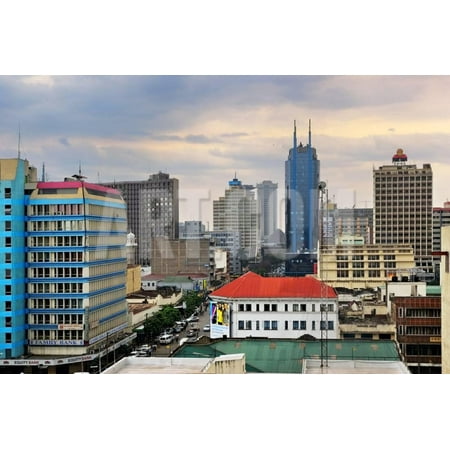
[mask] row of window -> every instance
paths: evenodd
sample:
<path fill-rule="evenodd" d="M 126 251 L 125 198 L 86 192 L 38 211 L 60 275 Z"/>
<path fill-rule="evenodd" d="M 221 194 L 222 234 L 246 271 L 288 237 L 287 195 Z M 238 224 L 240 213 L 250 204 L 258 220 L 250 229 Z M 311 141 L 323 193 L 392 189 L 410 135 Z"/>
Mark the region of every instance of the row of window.
<path fill-rule="evenodd" d="M 316 303 L 311 303 L 308 309 L 306 303 L 297 304 L 299 303 L 286 304 L 288 303 L 284 303 L 284 309 L 279 308 L 282 304 L 274 303 L 268 303 L 260 305 L 261 304 L 243 303 L 238 303 L 238 311 L 244 312 L 249 312 L 254 311 L 258 312 L 262 311 L 267 312 L 275 312 L 284 310 L 284 312 L 316 312 Z M 335 308 L 335 304 L 329 303 L 331 304 L 321 304 L 320 308 L 329 312 L 334 312 Z"/>
<path fill-rule="evenodd" d="M 30 309 L 55 309 L 53 308 L 62 309 L 79 309 L 83 308 L 83 299 L 67 298 L 62 299 L 29 299 L 29 305 Z"/>
<path fill-rule="evenodd" d="M 398 328 L 398 335 L 412 335 L 433 336 L 441 336 L 441 326 L 406 326 L 400 325 Z"/>
<path fill-rule="evenodd" d="M 441 308 L 404 308 L 400 307 L 398 310 L 398 317 L 416 317 L 433 318 L 437 318 L 441 317 Z"/>
<path fill-rule="evenodd" d="M 373 278 L 380 278 L 382 272 L 379 270 L 366 270 L 368 271 L 360 270 L 353 270 L 351 276 L 354 278 L 366 278 L 364 277 Z M 348 270 L 337 270 L 337 277 L 340 278 L 349 278 L 351 272 Z M 385 278 L 389 275 L 387 272 L 383 272 Z"/>
<path fill-rule="evenodd" d="M 77 325 L 83 324 L 83 314 L 30 314 L 29 319 L 29 324 L 79 324 Z"/>
<path fill-rule="evenodd" d="M 83 340 L 83 330 L 29 330 L 28 335 L 28 340 Z"/>
<path fill-rule="evenodd" d="M 381 259 L 380 256 L 383 256 L 383 260 L 386 261 L 392 261 L 396 259 L 396 255 L 392 254 L 386 254 L 382 255 L 377 254 L 373 255 L 368 255 L 367 258 L 370 261 L 376 261 Z M 339 253 L 336 258 L 338 262 L 339 261 L 348 261 L 350 258 L 350 256 L 352 261 L 363 261 L 364 259 L 364 255 L 339 255 Z"/>
<path fill-rule="evenodd" d="M 365 267 L 365 264 L 362 262 L 353 262 L 351 266 L 351 268 L 356 269 L 361 269 Z M 348 269 L 349 267 L 349 263 L 347 262 L 338 262 L 337 265 L 337 269 Z M 381 266 L 380 262 L 368 262 L 367 267 L 371 269 L 374 268 L 380 268 Z M 384 268 L 396 268 L 396 262 L 384 262 Z"/>
<path fill-rule="evenodd" d="M 263 330 L 277 330 L 279 329 L 278 325 L 279 321 L 273 320 L 272 321 L 266 320 L 262 321 L 256 320 L 257 321 L 245 320 L 238 320 L 238 330 L 253 330 L 259 331 L 262 324 Z M 307 321 L 303 320 L 296 320 L 292 321 L 284 321 L 284 330 L 301 330 L 305 331 L 308 330 Z M 320 330 L 334 330 L 334 321 L 320 321 Z M 316 321 L 311 321 L 311 324 L 309 330 L 314 331 L 316 330 Z M 260 321 L 262 323 L 260 326 Z"/>

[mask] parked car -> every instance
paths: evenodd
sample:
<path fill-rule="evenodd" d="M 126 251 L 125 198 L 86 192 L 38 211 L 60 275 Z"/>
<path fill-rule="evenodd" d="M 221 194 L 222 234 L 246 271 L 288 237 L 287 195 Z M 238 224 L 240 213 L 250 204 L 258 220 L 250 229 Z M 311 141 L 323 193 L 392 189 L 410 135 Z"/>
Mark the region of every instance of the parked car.
<path fill-rule="evenodd" d="M 160 344 L 169 344 L 173 341 L 174 337 L 172 334 L 164 334 L 160 336 L 159 339 Z"/>
<path fill-rule="evenodd" d="M 192 337 L 196 335 L 196 330 L 194 329 L 189 329 L 187 332 L 186 336 L 188 337 Z"/>
<path fill-rule="evenodd" d="M 198 316 L 195 316 L 193 315 L 191 316 L 185 320 L 188 322 L 198 322 L 199 320 Z"/>
<path fill-rule="evenodd" d="M 210 331 L 210 325 L 206 325 L 203 327 L 203 331 L 208 332 Z"/>

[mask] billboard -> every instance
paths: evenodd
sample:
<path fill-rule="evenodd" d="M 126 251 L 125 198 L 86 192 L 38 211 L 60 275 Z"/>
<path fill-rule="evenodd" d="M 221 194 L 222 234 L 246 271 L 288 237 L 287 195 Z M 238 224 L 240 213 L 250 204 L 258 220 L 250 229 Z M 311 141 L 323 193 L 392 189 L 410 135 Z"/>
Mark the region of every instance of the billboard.
<path fill-rule="evenodd" d="M 230 320 L 231 304 L 226 302 L 210 300 L 210 337 L 215 338 L 230 337 Z"/>

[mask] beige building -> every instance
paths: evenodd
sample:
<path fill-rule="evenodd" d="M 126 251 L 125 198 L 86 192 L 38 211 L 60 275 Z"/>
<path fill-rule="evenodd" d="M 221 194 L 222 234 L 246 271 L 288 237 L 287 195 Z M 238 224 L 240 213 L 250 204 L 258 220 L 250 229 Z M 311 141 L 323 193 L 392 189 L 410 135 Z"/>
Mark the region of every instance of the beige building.
<path fill-rule="evenodd" d="M 209 238 L 187 239 L 179 239 L 156 238 L 152 240 L 152 273 L 160 275 L 174 275 L 186 273 L 209 273 L 214 277 L 214 249 L 210 244 L 210 239 Z"/>
<path fill-rule="evenodd" d="M 414 165 L 407 164 L 407 155 L 399 148 L 392 158 L 392 165 L 386 165 L 373 170 L 375 244 L 409 244 L 413 247 L 416 266 L 427 272 L 432 272 L 432 202 L 432 170 L 430 164 L 423 164 L 423 168 L 419 168 Z"/>
<path fill-rule="evenodd" d="M 253 186 L 243 185 L 239 179 L 235 178 L 229 182 L 229 188 L 225 191 L 225 195 L 217 200 L 213 200 L 213 227 L 214 231 L 235 231 L 239 232 L 241 259 L 246 259 L 251 260 L 260 255 L 259 225 L 258 206 L 255 196 Z"/>
<path fill-rule="evenodd" d="M 370 288 L 376 288 L 387 281 L 391 281 L 393 277 L 406 276 L 414 269 L 414 254 L 411 245 L 405 244 L 394 245 L 384 244 L 371 244 L 369 245 L 343 245 L 323 246 L 320 252 L 318 271 L 321 280 L 334 287 L 342 287 L 351 289 Z"/>
<path fill-rule="evenodd" d="M 450 241 L 450 226 L 441 228 L 441 270 L 440 274 L 441 278 L 441 350 L 442 354 L 441 358 L 442 364 L 442 374 L 450 374 L 450 276 L 449 263 Z"/>

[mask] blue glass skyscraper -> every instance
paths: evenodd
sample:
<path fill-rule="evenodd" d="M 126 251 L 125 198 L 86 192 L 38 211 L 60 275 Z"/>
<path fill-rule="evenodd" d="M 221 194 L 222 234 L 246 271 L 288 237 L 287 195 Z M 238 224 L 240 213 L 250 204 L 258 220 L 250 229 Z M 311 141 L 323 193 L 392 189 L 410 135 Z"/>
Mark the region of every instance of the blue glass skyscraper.
<path fill-rule="evenodd" d="M 289 155 L 285 165 L 286 211 L 286 245 L 288 254 L 316 254 L 318 242 L 318 213 L 320 162 L 317 158 L 316 149 L 311 146 L 311 121 L 309 121 L 309 131 L 308 142 L 306 146 L 301 143 L 297 146 L 296 125 L 294 120 L 293 148 L 289 149 Z"/>

